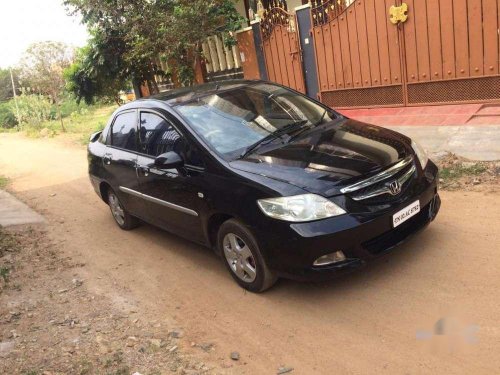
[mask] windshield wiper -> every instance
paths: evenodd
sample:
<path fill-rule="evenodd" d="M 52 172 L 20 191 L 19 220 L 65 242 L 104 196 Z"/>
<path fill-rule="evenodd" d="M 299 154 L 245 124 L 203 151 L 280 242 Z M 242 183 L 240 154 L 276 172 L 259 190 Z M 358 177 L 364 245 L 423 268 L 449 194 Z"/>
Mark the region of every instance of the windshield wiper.
<path fill-rule="evenodd" d="M 260 140 L 249 146 L 244 150 L 240 156 L 240 160 L 251 153 L 256 149 L 261 146 L 283 135 L 302 128 L 303 125 L 309 121 L 307 120 L 299 120 L 301 121 L 296 121 L 286 125 L 281 128 L 276 130 Z"/>
<path fill-rule="evenodd" d="M 326 108 L 320 119 L 313 124 L 309 126 L 305 127 L 302 127 L 301 130 L 294 134 L 288 141 L 288 143 L 289 143 L 296 139 L 302 134 L 307 131 L 320 125 L 323 121 L 327 113 L 329 113 L 329 112 Z"/>
<path fill-rule="evenodd" d="M 321 124 L 323 121 L 325 117 L 328 112 L 328 111 L 326 108 L 322 115 L 320 119 L 313 125 L 315 127 Z"/>

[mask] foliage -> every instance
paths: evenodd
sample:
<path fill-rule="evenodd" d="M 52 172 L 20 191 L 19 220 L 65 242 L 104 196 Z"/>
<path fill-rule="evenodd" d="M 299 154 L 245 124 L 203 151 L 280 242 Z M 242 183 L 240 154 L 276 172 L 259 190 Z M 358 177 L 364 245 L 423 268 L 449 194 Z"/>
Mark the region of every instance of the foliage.
<path fill-rule="evenodd" d="M 475 163 L 470 163 L 470 165 L 465 165 L 460 163 L 442 168 L 440 172 L 440 176 L 443 180 L 448 181 L 460 178 L 464 176 L 476 176 L 480 175 L 486 171 L 487 171 L 487 167 L 482 163 L 479 162 Z"/>
<path fill-rule="evenodd" d="M 88 104 L 94 103 L 98 99 L 111 99 L 118 104 L 120 104 L 119 91 L 128 89 L 127 81 L 132 77 L 127 76 L 129 71 L 123 56 L 126 48 L 121 37 L 116 37 L 118 33 L 112 30 L 108 33 L 98 30 L 94 30 L 87 46 L 82 48 L 77 51 L 76 60 L 71 66 L 66 69 L 65 74 L 68 90 L 73 93 L 79 103 L 82 99 Z"/>
<path fill-rule="evenodd" d="M 63 72 L 72 62 L 74 53 L 73 49 L 63 43 L 47 41 L 49 42 L 41 42 L 32 44 L 27 50 L 22 57 L 19 65 L 20 69 L 20 79 L 23 85 L 36 93 L 48 96 L 58 107 L 61 102 L 61 97 L 65 87 Z M 59 110 L 59 117 L 61 121 L 61 125 L 64 131 L 61 112 Z"/>
<path fill-rule="evenodd" d="M 28 87 L 35 92 L 49 96 L 55 102 L 57 102 L 64 88 L 64 83 L 63 70 L 70 65 L 73 58 L 73 49 L 62 43 L 61 42 L 41 42 L 32 44 L 26 51 L 22 57 L 19 64 L 21 81 L 24 87 Z"/>
<path fill-rule="evenodd" d="M 11 104 L 11 100 L 13 97 L 13 91 L 11 78 L 11 74 L 9 69 L 0 69 L 0 128 L 7 129 L 15 127 L 17 123 L 15 112 L 12 108 Z M 14 69 L 12 72 L 17 96 L 21 93 L 19 89 L 20 85 L 19 82 L 18 71 Z"/>
<path fill-rule="evenodd" d="M 9 69 L 0 69 L 0 102 L 7 100 L 13 97 L 13 93 L 11 77 Z M 19 79 L 17 70 L 13 70 L 13 75 L 14 81 L 16 88 L 17 94 L 20 94 L 19 87 Z"/>
<path fill-rule="evenodd" d="M 70 76 L 80 89 L 76 89 L 78 97 L 85 98 L 87 93 L 100 92 L 94 87 L 107 79 L 116 80 L 132 79 L 135 83 L 146 82 L 155 89 L 154 74 L 165 74 L 152 62 L 161 54 L 169 61 L 175 60 L 176 65 L 171 72 L 184 85 L 192 83 L 194 75 L 194 63 L 201 53 L 201 44 L 207 36 L 223 32 L 231 32 L 240 28 L 243 20 L 236 11 L 233 0 L 65 0 L 64 2 L 72 11 L 81 13 L 83 20 L 94 34 L 100 37 L 100 56 L 111 50 L 115 51 L 114 55 L 120 64 L 111 65 L 108 69 L 103 63 L 103 72 L 93 75 L 89 73 L 88 65 L 82 64 L 74 69 Z M 224 40 L 227 45 L 234 44 L 234 38 L 230 36 Z M 91 52 L 96 49 L 90 45 L 87 53 L 92 57 Z"/>
<path fill-rule="evenodd" d="M 9 181 L 8 178 L 4 177 L 5 176 L 0 175 L 0 189 L 2 189 L 6 187 Z"/>
<path fill-rule="evenodd" d="M 71 94 L 65 93 L 65 94 L 61 102 L 61 107 L 60 105 L 61 113 L 63 118 L 74 116 L 79 114 L 83 114 L 88 112 L 91 107 L 84 103 L 79 103 Z M 55 115 L 56 107 L 55 109 L 53 105 L 52 112 L 52 118 L 56 118 Z"/>
<path fill-rule="evenodd" d="M 93 133 L 102 130 L 105 126 L 111 115 L 116 108 L 116 105 L 108 105 L 104 106 L 100 105 L 87 106 L 80 104 L 78 111 L 73 111 L 66 119 L 66 129 L 65 133 L 69 138 L 73 139 L 80 144 L 87 144 L 90 136 Z M 54 136 L 60 133 L 60 127 L 57 120 L 52 119 L 42 123 L 38 128 L 34 129 L 33 128 L 29 129 L 28 136 L 34 137 L 47 136 Z M 40 132 L 43 128 L 44 132 Z"/>
<path fill-rule="evenodd" d="M 9 278 L 8 278 L 10 271 L 10 269 L 6 267 L 0 267 L 0 276 L 4 281 L 6 284 L 9 280 Z"/>
<path fill-rule="evenodd" d="M 23 90 L 23 93 L 19 96 L 17 101 L 19 110 L 19 117 L 16 116 L 18 122 L 21 126 L 26 125 L 36 128 L 40 128 L 40 125 L 45 121 L 51 118 L 52 105 L 49 99 L 44 95 L 36 93 L 32 93 L 27 90 Z M 12 100 L 10 103 L 12 111 L 15 111 L 15 105 Z"/>
<path fill-rule="evenodd" d="M 15 114 L 15 110 L 13 110 L 13 106 L 14 104 L 11 99 L 10 101 L 1 102 L 0 105 L 0 128 L 6 128 L 6 129 L 15 127 L 17 124 L 17 120 Z"/>
<path fill-rule="evenodd" d="M 56 106 L 45 96 L 23 89 L 20 96 L 18 96 L 18 102 L 20 106 L 20 114 L 23 120 L 21 125 L 25 131 L 35 134 L 41 129 L 45 127 L 44 121 L 52 121 L 58 118 L 58 114 L 60 110 L 62 118 L 68 118 L 72 120 L 100 108 L 101 104 L 94 106 L 89 106 L 83 103 L 77 103 L 74 97 L 66 93 L 62 96 L 60 106 Z M 16 113 L 14 101 L 12 100 L 0 104 L 0 128 L 5 129 L 13 128 L 17 123 Z M 55 126 L 53 130 L 56 134 L 56 132 Z"/>

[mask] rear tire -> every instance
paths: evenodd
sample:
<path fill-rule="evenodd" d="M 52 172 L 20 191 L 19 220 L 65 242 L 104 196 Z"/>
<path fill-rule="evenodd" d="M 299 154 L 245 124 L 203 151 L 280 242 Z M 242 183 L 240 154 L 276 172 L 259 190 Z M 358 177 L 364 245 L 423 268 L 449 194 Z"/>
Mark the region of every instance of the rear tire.
<path fill-rule="evenodd" d="M 230 219 L 222 224 L 218 232 L 218 236 L 217 245 L 222 256 L 224 262 L 232 277 L 241 287 L 252 292 L 259 293 L 271 288 L 277 282 L 277 276 L 267 265 L 258 245 L 257 241 L 253 235 L 245 226 L 235 219 Z"/>
<path fill-rule="evenodd" d="M 135 228 L 140 224 L 139 220 L 135 217 L 129 214 L 127 210 L 123 206 L 115 192 L 109 187 L 108 194 L 108 204 L 110 208 L 113 217 L 117 225 L 123 230 L 131 230 Z"/>

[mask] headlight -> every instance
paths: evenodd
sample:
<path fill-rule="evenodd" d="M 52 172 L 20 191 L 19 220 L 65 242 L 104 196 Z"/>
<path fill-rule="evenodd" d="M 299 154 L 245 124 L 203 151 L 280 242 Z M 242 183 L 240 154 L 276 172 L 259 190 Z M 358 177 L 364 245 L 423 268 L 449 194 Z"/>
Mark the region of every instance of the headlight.
<path fill-rule="evenodd" d="M 257 201 L 260 208 L 266 215 L 276 219 L 293 222 L 301 222 L 312 221 L 340 215 L 347 213 L 334 203 L 321 196 L 313 194 L 305 194 L 296 196 L 262 199 Z"/>
<path fill-rule="evenodd" d="M 413 140 L 412 141 L 412 147 L 418 158 L 420 162 L 422 169 L 425 169 L 428 161 L 429 160 L 428 156 L 426 152 L 420 144 Z"/>

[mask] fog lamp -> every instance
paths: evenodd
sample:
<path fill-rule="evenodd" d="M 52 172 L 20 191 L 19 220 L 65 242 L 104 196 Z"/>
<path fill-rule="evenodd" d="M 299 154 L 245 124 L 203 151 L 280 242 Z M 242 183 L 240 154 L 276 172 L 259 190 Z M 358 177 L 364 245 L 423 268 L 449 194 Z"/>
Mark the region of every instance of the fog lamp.
<path fill-rule="evenodd" d="M 337 263 L 346 260 L 346 258 L 343 252 L 342 251 L 338 251 L 333 253 L 322 256 L 316 260 L 313 264 L 313 266 L 324 266 Z"/>

